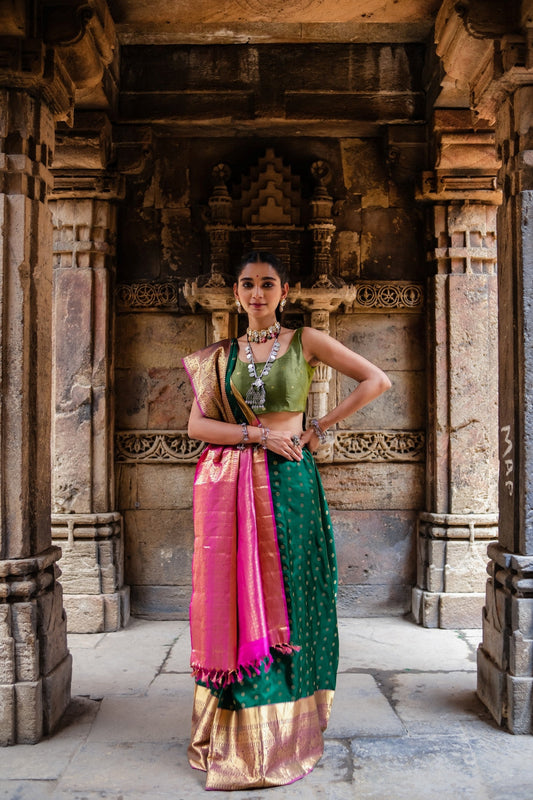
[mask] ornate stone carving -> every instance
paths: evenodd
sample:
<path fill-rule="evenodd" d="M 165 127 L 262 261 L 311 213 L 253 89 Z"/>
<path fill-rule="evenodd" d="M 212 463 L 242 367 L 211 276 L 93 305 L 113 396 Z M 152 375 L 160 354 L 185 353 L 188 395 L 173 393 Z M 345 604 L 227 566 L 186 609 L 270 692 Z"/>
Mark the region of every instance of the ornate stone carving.
<path fill-rule="evenodd" d="M 505 6 L 495 0 L 468 0 L 458 3 L 453 0 L 445 0 L 440 9 L 435 26 L 435 37 L 437 44 L 437 54 L 442 60 L 448 79 L 443 79 L 439 106 L 458 106 L 457 90 L 462 91 L 462 104 L 465 108 L 472 107 L 476 115 L 494 125 L 497 111 L 507 94 L 518 86 L 531 83 L 533 73 L 532 62 L 533 40 L 527 29 L 527 13 L 520 21 L 514 8 Z M 455 96 L 455 103 L 445 96 L 451 91 Z"/>
<path fill-rule="evenodd" d="M 138 308 L 143 309 L 165 307 L 178 307 L 178 287 L 176 282 L 167 281 L 160 283 L 143 282 L 132 284 L 120 284 L 116 287 L 115 294 L 118 305 L 130 309 Z"/>
<path fill-rule="evenodd" d="M 189 438 L 185 431 L 122 431 L 116 433 L 116 452 L 115 457 L 118 462 L 147 462 L 162 463 L 169 462 L 190 463 L 196 461 L 204 447 L 203 443 Z"/>
<path fill-rule="evenodd" d="M 228 191 L 227 184 L 232 172 L 227 164 L 220 163 L 213 168 L 212 173 L 214 188 L 209 200 L 209 221 L 205 226 L 210 242 L 211 271 L 212 276 L 207 285 L 214 286 L 226 285 L 222 274 L 230 272 L 229 255 L 230 234 L 233 229 L 232 218 L 232 200 Z"/>
<path fill-rule="evenodd" d="M 434 252 L 438 272 L 442 274 L 471 274 L 475 273 L 491 275 L 496 273 L 497 255 L 496 206 L 476 204 L 451 205 L 436 205 L 434 211 L 434 226 L 435 240 L 439 245 Z"/>
<path fill-rule="evenodd" d="M 324 457 L 324 450 L 320 454 L 320 461 L 344 462 L 348 461 L 369 462 L 411 462 L 424 460 L 425 437 L 422 431 L 332 431 L 330 435 L 330 444 L 328 455 Z M 116 434 L 116 442 L 115 457 L 117 462 L 126 463 L 196 463 L 205 443 L 190 439 L 185 431 L 121 431 Z"/>
<path fill-rule="evenodd" d="M 414 310 L 421 311 L 423 306 L 424 298 L 423 285 L 411 282 L 363 281 L 355 285 L 356 294 L 353 304 L 354 310 L 366 309 L 401 310 Z"/>
<path fill-rule="evenodd" d="M 425 457 L 425 434 L 421 431 L 390 431 L 364 432 L 339 432 L 335 433 L 334 452 L 334 461 L 391 461 L 400 462 L 423 461 Z"/>
<path fill-rule="evenodd" d="M 308 227 L 312 234 L 313 248 L 313 274 L 319 281 L 329 280 L 328 276 L 331 271 L 331 243 L 336 227 L 333 221 L 332 214 L 333 201 L 327 189 L 327 185 L 331 179 L 331 171 L 328 163 L 324 161 L 316 161 L 311 166 L 311 173 L 315 181 L 316 185 L 310 204 L 310 220 Z"/>

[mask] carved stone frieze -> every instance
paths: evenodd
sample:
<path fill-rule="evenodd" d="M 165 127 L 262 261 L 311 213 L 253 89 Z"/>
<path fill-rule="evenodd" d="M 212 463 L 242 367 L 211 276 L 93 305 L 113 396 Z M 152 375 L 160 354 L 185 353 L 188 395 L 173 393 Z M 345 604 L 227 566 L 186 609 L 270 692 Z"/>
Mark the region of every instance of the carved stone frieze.
<path fill-rule="evenodd" d="M 425 436 L 423 431 L 403 431 L 351 432 L 339 432 L 335 433 L 334 450 L 334 461 L 393 461 L 397 462 L 410 461 L 423 461 L 425 457 Z"/>
<path fill-rule="evenodd" d="M 203 443 L 189 438 L 185 431 L 119 431 L 115 436 L 116 448 L 115 457 L 117 462 L 143 462 L 164 463 L 168 462 L 189 463 L 196 461 L 204 447 Z"/>
<path fill-rule="evenodd" d="M 168 281 L 159 283 L 144 282 L 131 284 L 118 284 L 115 295 L 118 305 L 130 309 L 136 308 L 143 309 L 165 307 L 177 307 L 178 303 L 178 287 L 176 283 Z"/>
<path fill-rule="evenodd" d="M 318 460 L 338 462 L 404 462 L 423 461 L 425 456 L 425 434 L 421 431 L 333 431 L 331 435 L 331 441 L 327 456 L 320 452 Z M 115 458 L 117 462 L 142 463 L 196 463 L 204 446 L 203 442 L 190 439 L 185 431 L 121 431 L 116 434 Z"/>
<path fill-rule="evenodd" d="M 318 281 L 311 288 L 304 288 L 299 282 L 290 290 L 289 303 L 312 313 L 318 312 L 333 313 L 343 306 L 346 311 L 380 311 L 421 312 L 424 305 L 424 293 L 422 284 L 408 281 L 362 281 L 352 285 L 335 286 L 331 281 Z M 165 307 L 178 307 L 178 287 L 176 282 L 168 281 L 159 283 L 144 282 L 132 284 L 119 284 L 116 289 L 116 296 L 119 306 L 130 309 L 143 309 Z M 196 281 L 186 281 L 183 287 L 184 296 L 193 311 L 200 310 L 211 312 L 220 311 L 235 311 L 235 303 L 232 290 L 225 286 L 198 285 Z"/>

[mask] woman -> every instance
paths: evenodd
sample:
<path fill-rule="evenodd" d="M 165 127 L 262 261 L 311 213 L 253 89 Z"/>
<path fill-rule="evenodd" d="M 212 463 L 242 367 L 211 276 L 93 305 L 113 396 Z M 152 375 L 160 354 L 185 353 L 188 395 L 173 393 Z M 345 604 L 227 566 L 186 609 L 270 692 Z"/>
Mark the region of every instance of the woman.
<path fill-rule="evenodd" d="M 288 784 L 310 772 L 323 753 L 322 733 L 327 726 L 336 680 L 338 645 L 335 602 L 337 580 L 333 536 L 328 508 L 312 456 L 326 439 L 326 429 L 357 411 L 391 386 L 383 371 L 325 334 L 308 327 L 293 331 L 281 326 L 277 318 L 290 290 L 282 264 L 272 253 L 252 252 L 243 259 L 233 289 L 237 307 L 248 315 L 248 332 L 238 339 L 219 342 L 183 359 L 195 393 L 188 430 L 190 436 L 209 443 L 199 460 L 194 487 L 195 542 L 191 607 L 192 666 L 196 681 L 189 761 L 193 767 L 207 772 L 206 788 L 227 790 Z M 338 406 L 303 429 L 304 412 L 314 370 L 320 361 L 358 381 L 357 387 Z"/>

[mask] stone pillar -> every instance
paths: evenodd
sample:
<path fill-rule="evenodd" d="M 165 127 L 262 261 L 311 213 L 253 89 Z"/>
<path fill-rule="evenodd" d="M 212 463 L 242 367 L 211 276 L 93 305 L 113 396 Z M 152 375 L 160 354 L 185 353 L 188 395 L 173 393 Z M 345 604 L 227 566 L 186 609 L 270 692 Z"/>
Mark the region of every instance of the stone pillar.
<path fill-rule="evenodd" d="M 419 519 L 417 554 L 417 583 L 412 596 L 412 610 L 415 620 L 426 627 L 479 627 L 484 597 L 487 542 L 497 538 L 497 337 L 496 206 L 499 196 L 493 186 L 497 165 L 492 131 L 450 130 L 450 123 L 460 123 L 461 112 L 448 112 L 435 119 L 437 138 L 436 171 L 424 175 L 424 187 L 419 199 L 435 203 L 429 212 L 433 245 L 430 255 L 436 273 L 428 281 L 428 374 L 429 394 L 426 507 Z"/>
<path fill-rule="evenodd" d="M 52 425 L 53 478 L 52 489 L 52 538 L 62 549 L 62 580 L 69 631 L 87 633 L 117 630 L 127 623 L 129 616 L 129 588 L 124 586 L 122 517 L 115 509 L 114 456 L 113 350 L 114 334 L 113 294 L 116 224 L 116 203 L 120 196 L 120 182 L 102 169 L 108 147 L 100 142 L 107 120 L 104 114 L 76 115 L 76 130 L 62 138 L 54 165 L 56 183 L 51 203 L 54 226 L 54 332 L 53 340 L 54 410 Z M 65 168 L 77 158 L 79 169 Z M 76 143 L 75 152 L 69 141 L 72 137 Z"/>
<path fill-rule="evenodd" d="M 46 197 L 51 178 L 49 170 L 54 144 L 54 119 L 48 104 L 23 90 L 0 89 L 0 338 L 2 351 L 0 422 L 0 744 L 34 743 L 53 730 L 70 700 L 71 658 L 67 650 L 65 618 L 57 562 L 62 552 L 50 542 L 50 469 L 52 253 L 52 229 Z"/>
<path fill-rule="evenodd" d="M 518 87 L 505 101 L 498 112 L 497 137 L 503 160 L 501 175 L 504 197 L 498 220 L 499 242 L 500 404 L 500 540 L 489 547 L 490 561 L 483 621 L 483 640 L 478 651 L 478 694 L 498 723 L 515 733 L 533 733 L 533 514 L 533 255 L 533 85 Z M 533 70 L 529 80 L 533 84 Z"/>

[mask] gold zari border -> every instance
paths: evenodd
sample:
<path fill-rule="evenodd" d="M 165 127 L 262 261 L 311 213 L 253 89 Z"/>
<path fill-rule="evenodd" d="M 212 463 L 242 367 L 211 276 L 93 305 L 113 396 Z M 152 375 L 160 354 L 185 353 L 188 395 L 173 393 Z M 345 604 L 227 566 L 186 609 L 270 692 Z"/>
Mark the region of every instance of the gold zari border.
<path fill-rule="evenodd" d="M 294 701 L 241 709 L 236 711 L 218 708 L 218 700 L 208 689 L 197 684 L 195 688 L 192 725 L 192 735 L 188 753 L 191 766 L 207 772 L 206 789 L 229 790 L 274 786 L 292 783 L 311 771 L 323 754 L 323 732 L 327 727 L 334 694 L 333 690 L 318 690 L 314 695 Z"/>

